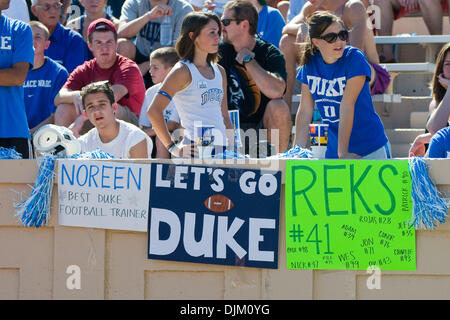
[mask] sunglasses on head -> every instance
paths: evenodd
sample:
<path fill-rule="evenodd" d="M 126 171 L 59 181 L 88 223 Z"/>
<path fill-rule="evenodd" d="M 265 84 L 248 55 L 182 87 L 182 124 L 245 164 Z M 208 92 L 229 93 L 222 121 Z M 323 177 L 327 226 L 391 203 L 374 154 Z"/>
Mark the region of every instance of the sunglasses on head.
<path fill-rule="evenodd" d="M 225 19 L 221 19 L 222 24 L 225 26 L 229 26 L 232 21 L 243 21 L 243 19 L 239 19 L 223 18 Z"/>
<path fill-rule="evenodd" d="M 338 33 L 328 33 L 322 36 L 316 37 L 323 40 L 324 40 L 329 43 L 333 43 L 336 42 L 337 38 L 338 38 L 343 41 L 347 41 L 349 36 L 349 34 L 347 30 L 342 30 Z"/>
<path fill-rule="evenodd" d="M 50 11 L 51 9 L 58 10 L 62 7 L 62 5 L 59 1 L 58 3 L 56 3 L 52 5 L 46 4 L 45 6 L 41 5 L 36 5 L 36 6 L 41 8 L 45 11 Z"/>

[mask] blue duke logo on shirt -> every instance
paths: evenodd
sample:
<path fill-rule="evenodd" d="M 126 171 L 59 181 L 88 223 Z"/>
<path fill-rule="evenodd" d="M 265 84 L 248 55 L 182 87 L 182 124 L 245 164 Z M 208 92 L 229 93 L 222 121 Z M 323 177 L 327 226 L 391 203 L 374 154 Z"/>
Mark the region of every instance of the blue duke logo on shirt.
<path fill-rule="evenodd" d="M 1 36 L 0 39 L 0 50 L 10 50 L 12 49 L 11 42 L 11 36 Z"/>
<path fill-rule="evenodd" d="M 203 92 L 201 96 L 202 100 L 201 104 L 202 106 L 208 102 L 211 102 L 216 101 L 220 103 L 222 99 L 223 92 L 221 89 L 215 88 L 213 88 Z"/>

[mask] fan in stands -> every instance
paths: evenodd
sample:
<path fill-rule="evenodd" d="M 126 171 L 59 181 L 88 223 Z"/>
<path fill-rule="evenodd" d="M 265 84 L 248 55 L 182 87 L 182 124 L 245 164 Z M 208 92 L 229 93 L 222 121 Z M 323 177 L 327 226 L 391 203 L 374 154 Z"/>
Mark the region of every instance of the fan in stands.
<path fill-rule="evenodd" d="M 204 202 L 205 207 L 211 211 L 217 213 L 223 213 L 228 211 L 233 208 L 234 204 L 229 198 L 223 195 L 219 194 L 215 194 L 207 198 Z"/>

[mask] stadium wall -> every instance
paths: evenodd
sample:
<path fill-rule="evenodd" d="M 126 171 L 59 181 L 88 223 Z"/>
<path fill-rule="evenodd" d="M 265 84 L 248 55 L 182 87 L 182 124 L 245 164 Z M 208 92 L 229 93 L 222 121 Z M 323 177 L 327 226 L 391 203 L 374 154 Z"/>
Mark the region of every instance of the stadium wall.
<path fill-rule="evenodd" d="M 57 207 L 58 201 L 56 184 L 53 190 L 51 218 L 47 226 L 39 228 L 23 228 L 14 215 L 14 203 L 28 195 L 37 173 L 37 162 L 32 160 L 2 160 L 0 168 L 0 258 L 0 299 L 220 299 L 427 299 L 450 299 L 450 224 L 446 223 L 431 231 L 416 231 L 417 270 L 413 272 L 381 272 L 380 289 L 368 289 L 367 280 L 370 275 L 365 271 L 333 271 L 287 270 L 285 250 L 284 187 L 281 196 L 281 208 L 279 258 L 279 268 L 275 270 L 174 262 L 147 259 L 147 233 L 58 226 Z M 431 178 L 446 195 L 450 196 L 450 160 L 429 160 Z M 70 284 L 73 266 L 78 266 L 80 274 L 80 289 L 75 288 Z M 284 171 L 284 164 L 280 161 L 280 170 Z M 257 164 L 248 167 L 258 168 Z"/>

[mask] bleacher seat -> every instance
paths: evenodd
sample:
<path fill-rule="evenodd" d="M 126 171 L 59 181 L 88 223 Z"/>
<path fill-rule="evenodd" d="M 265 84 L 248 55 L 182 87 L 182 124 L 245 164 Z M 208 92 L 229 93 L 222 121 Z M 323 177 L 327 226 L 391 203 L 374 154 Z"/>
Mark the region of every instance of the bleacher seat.
<path fill-rule="evenodd" d="M 393 36 L 375 36 L 375 43 L 379 45 L 382 44 L 394 44 L 398 45 L 407 44 L 419 44 L 425 48 L 425 62 L 434 62 L 435 59 L 436 47 L 442 44 L 450 42 L 450 35 L 413 35 L 415 36 L 407 35 L 397 35 Z"/>

